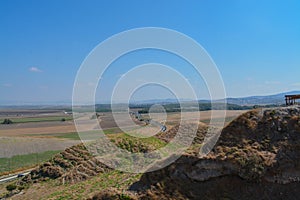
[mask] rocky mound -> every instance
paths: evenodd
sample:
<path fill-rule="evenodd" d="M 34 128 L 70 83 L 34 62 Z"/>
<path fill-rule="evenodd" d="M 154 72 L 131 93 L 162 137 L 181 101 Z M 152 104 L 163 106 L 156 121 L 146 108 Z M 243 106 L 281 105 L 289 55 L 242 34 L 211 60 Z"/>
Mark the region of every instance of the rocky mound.
<path fill-rule="evenodd" d="M 111 170 L 106 166 L 99 162 L 96 158 L 92 157 L 90 153 L 87 151 L 83 144 L 78 144 L 80 145 L 73 146 L 58 154 L 53 157 L 52 159 L 36 168 L 35 170 L 31 171 L 31 173 L 23 178 L 22 181 L 28 183 L 41 181 L 49 179 L 60 179 L 64 183 L 69 182 L 67 183 L 72 183 L 88 179 L 88 178 L 96 175 L 99 173 L 109 171 L 107 170 Z"/>
<path fill-rule="evenodd" d="M 212 151 L 207 156 L 200 158 L 194 153 L 186 153 L 174 163 L 167 167 L 158 171 L 144 174 L 140 181 L 131 186 L 131 190 L 139 192 L 139 198 L 144 199 L 244 199 L 297 199 L 300 194 L 300 155 L 300 109 L 297 107 L 288 107 L 286 108 L 281 108 L 262 110 L 253 110 L 242 115 L 230 123 L 222 132 L 217 144 Z"/>

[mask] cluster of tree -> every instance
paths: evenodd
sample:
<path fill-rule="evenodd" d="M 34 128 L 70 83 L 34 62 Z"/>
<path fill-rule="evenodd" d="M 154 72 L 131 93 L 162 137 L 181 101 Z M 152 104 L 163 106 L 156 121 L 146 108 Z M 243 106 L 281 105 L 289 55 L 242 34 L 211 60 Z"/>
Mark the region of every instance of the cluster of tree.
<path fill-rule="evenodd" d="M 172 112 L 189 111 L 193 111 L 200 110 L 198 111 L 218 110 L 244 110 L 253 109 L 253 106 L 242 106 L 234 104 L 230 104 L 214 103 L 215 104 L 207 103 L 183 103 L 183 106 L 182 106 L 178 103 L 174 103 L 170 104 L 167 104 L 163 105 L 164 108 L 166 112 Z M 145 104 L 145 105 L 132 106 L 130 107 L 131 109 L 134 108 L 139 109 L 139 113 L 143 114 L 144 113 L 148 113 L 150 108 L 153 105 L 149 104 Z"/>
<path fill-rule="evenodd" d="M 248 105 L 244 105 L 232 104 L 228 103 L 224 105 L 225 104 L 219 103 L 212 103 L 206 102 L 208 103 L 196 102 L 183 102 L 182 104 L 178 103 L 166 103 L 162 105 L 164 108 L 166 112 L 171 112 L 190 111 L 194 111 L 198 110 L 202 111 L 215 110 L 247 110 L 260 107 L 274 107 L 279 105 L 277 105 L 271 104 L 273 105 L 254 105 L 256 106 Z M 139 109 L 139 113 L 143 114 L 144 113 L 148 113 L 150 108 L 155 104 L 130 104 L 129 107 L 131 109 Z M 110 104 L 97 104 L 96 107 L 96 112 L 110 112 L 112 111 L 111 106 Z"/>
<path fill-rule="evenodd" d="M 283 104 L 279 104 L 281 105 L 277 104 L 269 104 L 267 105 L 254 105 L 253 108 L 268 108 L 279 107 L 283 107 L 287 105 Z"/>
<path fill-rule="evenodd" d="M 12 120 L 8 119 L 4 119 L 2 123 L 3 124 L 12 124 L 14 122 Z"/>
<path fill-rule="evenodd" d="M 111 104 L 96 104 L 95 107 L 96 112 L 111 112 L 112 108 L 111 110 Z"/>

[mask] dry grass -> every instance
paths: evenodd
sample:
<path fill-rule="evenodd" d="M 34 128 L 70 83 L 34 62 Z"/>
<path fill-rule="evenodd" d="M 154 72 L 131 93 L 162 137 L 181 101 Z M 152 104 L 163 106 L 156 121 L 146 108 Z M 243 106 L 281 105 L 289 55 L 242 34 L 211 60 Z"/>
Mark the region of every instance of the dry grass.
<path fill-rule="evenodd" d="M 168 113 L 167 118 L 167 124 L 171 124 L 172 125 L 177 124 L 180 122 L 181 116 L 181 114 L 183 119 L 188 119 L 190 123 L 193 123 L 198 121 L 196 120 L 200 118 L 201 119 L 199 120 L 205 123 L 209 123 L 209 121 L 212 117 L 213 115 L 214 119 L 221 119 L 223 116 L 224 111 L 218 110 L 214 110 L 216 111 L 207 111 L 193 112 L 173 113 Z M 243 113 L 247 112 L 247 110 L 227 110 L 226 113 L 225 118 L 227 118 L 226 123 L 227 124 L 235 118 L 242 114 Z M 212 112 L 214 113 L 212 116 Z"/>
<path fill-rule="evenodd" d="M 0 137 L 3 136 L 14 136 L 12 137 L 19 136 L 23 136 L 28 134 L 33 135 L 37 135 L 53 133 L 61 133 L 76 132 L 76 129 L 74 123 L 70 121 L 66 122 L 35 122 L 25 123 L 6 125 L 0 125 Z"/>
<path fill-rule="evenodd" d="M 54 138 L 44 138 L 22 137 L 0 137 L 0 158 L 10 157 L 16 155 L 20 155 L 32 153 L 38 153 L 46 151 L 57 150 L 62 150 L 68 147 L 78 143 L 80 141 L 73 140 L 69 140 Z"/>

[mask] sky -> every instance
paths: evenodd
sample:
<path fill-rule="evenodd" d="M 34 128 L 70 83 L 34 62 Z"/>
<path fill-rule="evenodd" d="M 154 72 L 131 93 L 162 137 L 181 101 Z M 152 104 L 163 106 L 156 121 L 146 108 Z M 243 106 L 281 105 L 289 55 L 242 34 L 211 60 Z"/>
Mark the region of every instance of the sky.
<path fill-rule="evenodd" d="M 159 27 L 175 30 L 192 38 L 204 48 L 213 60 L 221 74 L 228 97 L 240 97 L 256 95 L 264 95 L 296 90 L 300 90 L 300 1 L 254 1 L 214 1 L 187 1 L 171 0 L 161 1 L 135 0 L 125 1 L 103 0 L 99 1 L 59 0 L 25 0 L 0 0 L 0 104 L 45 103 L 54 103 L 71 102 L 74 82 L 77 73 L 84 60 L 95 47 L 110 37 L 121 32 L 135 28 L 150 27 Z M 137 65 L 152 62 L 166 64 L 172 67 L 187 79 L 196 92 L 197 98 L 202 99 L 209 98 L 209 94 L 202 79 L 195 72 L 189 64 L 173 55 L 157 50 L 145 50 L 131 53 L 116 60 L 100 79 L 96 96 L 96 101 L 101 102 L 109 101 L 114 87 L 121 77 Z M 165 88 L 159 88 L 155 85 L 150 85 L 138 89 L 131 97 L 135 100 L 166 98 L 176 98 Z"/>

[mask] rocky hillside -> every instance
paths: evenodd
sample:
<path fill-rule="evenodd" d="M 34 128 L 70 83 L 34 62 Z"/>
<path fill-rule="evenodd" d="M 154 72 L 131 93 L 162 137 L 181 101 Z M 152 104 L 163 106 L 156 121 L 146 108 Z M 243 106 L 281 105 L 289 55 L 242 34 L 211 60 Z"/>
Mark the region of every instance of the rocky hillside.
<path fill-rule="evenodd" d="M 280 108 L 265 110 L 256 110 L 245 113 L 230 123 L 222 132 L 217 144 L 211 152 L 203 158 L 199 158 L 196 154 L 191 153 L 187 153 L 174 163 L 166 168 L 155 172 L 144 174 L 138 182 L 132 185 L 131 189 L 139 192 L 140 198 L 151 199 L 251 199 L 298 199 L 300 192 L 300 111 L 299 107 L 290 107 L 288 108 Z"/>

